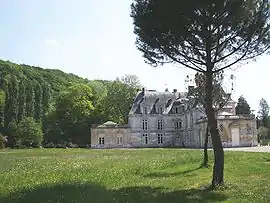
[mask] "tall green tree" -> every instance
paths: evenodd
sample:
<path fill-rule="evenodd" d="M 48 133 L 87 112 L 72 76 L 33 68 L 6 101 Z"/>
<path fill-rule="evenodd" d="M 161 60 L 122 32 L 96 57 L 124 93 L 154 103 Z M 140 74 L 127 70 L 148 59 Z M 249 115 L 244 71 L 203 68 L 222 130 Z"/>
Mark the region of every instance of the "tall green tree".
<path fill-rule="evenodd" d="M 23 145 L 30 147 L 36 147 L 40 146 L 43 139 L 43 136 L 42 127 L 41 123 L 35 120 L 34 118 L 30 117 L 26 117 L 18 123 L 17 129 L 16 132 L 21 143 Z"/>
<path fill-rule="evenodd" d="M 239 115 L 247 115 L 251 114 L 251 110 L 249 105 L 245 98 L 242 96 L 240 96 L 237 103 L 236 108 L 236 114 Z"/>
<path fill-rule="evenodd" d="M 27 89 L 26 94 L 26 117 L 34 117 L 35 109 L 35 94 L 33 86 L 33 83 L 30 81 L 29 80 L 26 86 Z"/>
<path fill-rule="evenodd" d="M 26 85 L 26 81 L 23 79 L 20 80 L 19 89 L 19 99 L 18 116 L 18 121 L 22 120 L 25 117 L 26 113 L 26 91 L 27 93 Z"/>
<path fill-rule="evenodd" d="M 92 116 L 91 117 L 91 123 L 98 124 L 100 124 L 106 121 L 107 117 L 104 110 L 104 105 L 103 105 L 108 93 L 106 85 L 104 84 L 100 81 L 94 80 L 95 81 L 91 81 L 89 84 L 92 90 L 93 94 L 93 101 L 94 111 Z"/>
<path fill-rule="evenodd" d="M 4 127 L 6 131 L 10 122 L 17 122 L 18 111 L 19 103 L 19 86 L 17 77 L 14 75 L 10 75 L 10 74 L 6 76 L 4 80 L 4 89 L 6 97 L 5 101 L 5 105 L 4 116 L 5 114 L 4 123 Z"/>
<path fill-rule="evenodd" d="M 214 155 L 214 162 L 212 184 L 213 188 L 224 183 L 224 153 L 217 126 L 217 122 L 213 106 L 213 75 L 234 65 L 240 62 L 254 58 L 266 52 L 270 46 L 270 8 L 268 0 L 226 0 L 222 1 L 206 0 L 207 1 L 193 0 L 184 2 L 176 0 L 169 1 L 165 0 L 134 0 L 131 6 L 131 16 L 134 22 L 134 33 L 137 35 L 136 44 L 139 50 L 142 51 L 146 62 L 154 66 L 170 63 L 181 65 L 204 74 L 206 79 L 206 86 L 205 90 L 206 100 L 206 112 L 209 124 L 209 129 L 212 139 Z"/>
<path fill-rule="evenodd" d="M 0 133 L 3 133 L 4 127 L 4 121 L 5 113 L 4 115 L 5 105 L 5 94 L 4 90 L 0 89 Z"/>
<path fill-rule="evenodd" d="M 57 141 L 60 142 L 60 141 L 71 142 L 77 144 L 83 144 L 90 143 L 90 125 L 89 121 L 90 117 L 94 110 L 93 103 L 92 105 L 93 95 L 92 90 L 89 85 L 83 84 L 75 84 L 67 89 L 67 91 L 61 93 L 56 101 L 55 108 L 55 113 L 51 113 L 51 119 L 50 124 L 51 124 L 49 132 L 54 132 L 52 133 L 58 132 L 60 136 Z M 51 138 L 53 136 L 47 135 Z"/>
<path fill-rule="evenodd" d="M 270 127 L 269 124 L 270 124 L 269 121 L 269 106 L 267 102 L 264 98 L 262 98 L 259 103 L 259 107 L 258 116 L 263 127 L 267 127 L 268 128 Z"/>
<path fill-rule="evenodd" d="M 42 119 L 43 111 L 42 101 L 43 97 L 43 92 L 42 94 L 43 89 L 41 85 L 38 83 L 35 84 L 34 93 L 34 116 L 35 120 L 39 120 L 40 121 Z"/>

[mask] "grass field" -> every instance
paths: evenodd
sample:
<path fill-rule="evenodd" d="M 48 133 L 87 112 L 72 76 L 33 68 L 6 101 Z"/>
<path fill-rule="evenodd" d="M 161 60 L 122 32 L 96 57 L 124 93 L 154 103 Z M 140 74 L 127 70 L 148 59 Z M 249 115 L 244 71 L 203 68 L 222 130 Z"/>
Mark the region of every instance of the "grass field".
<path fill-rule="evenodd" d="M 114 202 L 125 203 L 152 203 L 207 202 L 270 202 L 270 153 L 225 152 L 225 159 L 226 163 L 225 172 L 226 189 L 219 190 L 214 192 L 204 189 L 211 182 L 212 169 L 198 169 L 201 162 L 202 151 L 171 149 L 113 150 L 62 149 L 31 149 L 29 150 L 0 150 L 0 203 L 90 203 L 110 203 Z M 211 157 L 213 152 L 209 152 Z"/>

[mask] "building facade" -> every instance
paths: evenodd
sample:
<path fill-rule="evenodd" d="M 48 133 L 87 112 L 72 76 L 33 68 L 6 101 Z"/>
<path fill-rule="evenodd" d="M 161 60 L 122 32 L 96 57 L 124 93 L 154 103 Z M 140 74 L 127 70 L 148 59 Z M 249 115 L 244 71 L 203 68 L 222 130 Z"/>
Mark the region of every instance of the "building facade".
<path fill-rule="evenodd" d="M 198 107 L 196 102 L 187 98 L 185 93 L 175 90 L 172 92 L 167 91 L 163 92 L 158 92 L 151 90 L 142 89 L 136 96 L 129 115 L 128 125 L 124 128 L 120 127 L 115 124 L 113 128 L 104 127 L 104 125 L 92 129 L 92 142 L 91 146 L 94 148 L 103 148 L 119 147 L 116 134 L 122 134 L 124 141 L 121 147 L 185 147 L 202 148 L 203 146 L 206 133 L 207 122 L 205 114 Z M 239 116 L 235 115 L 235 102 L 231 100 L 217 113 L 217 119 L 221 137 L 224 147 L 241 146 L 257 146 L 257 132 L 255 116 L 251 115 L 247 116 Z M 102 135 L 107 142 L 98 142 Z M 211 139 L 209 139 L 209 145 L 211 148 Z"/>

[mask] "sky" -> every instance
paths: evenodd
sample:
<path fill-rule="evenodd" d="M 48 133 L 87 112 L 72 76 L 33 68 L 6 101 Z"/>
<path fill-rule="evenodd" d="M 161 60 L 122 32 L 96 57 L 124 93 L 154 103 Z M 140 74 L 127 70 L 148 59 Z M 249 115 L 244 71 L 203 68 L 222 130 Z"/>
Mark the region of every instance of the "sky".
<path fill-rule="evenodd" d="M 7 60 L 17 63 L 22 63 L 30 65 L 53 69 L 59 69 L 68 73 L 73 73 L 84 78 L 95 79 L 113 80 L 126 74 L 133 74 L 137 75 L 144 86 L 149 89 L 154 89 L 158 91 L 164 91 L 167 87 L 171 92 L 174 88 L 180 91 L 185 91 L 186 85 L 184 81 L 187 75 L 193 75 L 196 73 L 183 67 L 179 67 L 174 65 L 168 65 L 160 67 L 153 67 L 145 63 L 141 52 L 136 48 L 135 43 L 136 36 L 133 33 L 133 24 L 130 14 L 130 7 L 132 0 L 44 0 L 0 0 L 0 22 L 1 26 L 0 37 L 0 59 Z M 227 76 L 234 74 L 234 89 L 232 93 L 233 99 L 237 101 L 239 96 L 243 95 L 246 99 L 255 113 L 258 111 L 259 101 L 263 96 L 270 104 L 270 93 L 268 89 L 270 81 L 269 73 L 270 56 L 262 56 L 255 62 L 230 69 L 225 72 Z M 230 80 L 225 80 L 229 90 L 230 84 Z"/>

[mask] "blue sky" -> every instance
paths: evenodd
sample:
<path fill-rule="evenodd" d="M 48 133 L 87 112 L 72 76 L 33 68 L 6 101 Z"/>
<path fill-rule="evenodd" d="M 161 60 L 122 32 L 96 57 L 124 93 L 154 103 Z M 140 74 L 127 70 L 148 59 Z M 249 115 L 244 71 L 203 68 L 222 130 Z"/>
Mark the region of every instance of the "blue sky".
<path fill-rule="evenodd" d="M 195 74 L 186 68 L 167 65 L 159 68 L 154 68 L 144 63 L 142 53 L 137 50 L 135 46 L 135 36 L 133 33 L 132 19 L 130 17 L 130 5 L 131 1 L 125 0 L 43 0 L 0 0 L 0 22 L 1 26 L 0 37 L 0 58 L 5 60 L 39 66 L 45 68 L 57 68 L 69 73 L 73 73 L 85 78 L 94 79 L 114 79 L 125 74 L 136 74 L 143 85 L 150 89 L 155 89 L 162 92 L 167 86 L 171 90 L 175 88 L 182 91 L 185 89 L 184 80 L 187 74 Z M 226 71 L 226 75 L 234 74 L 236 78 L 235 81 L 235 89 L 233 93 L 233 97 L 236 101 L 240 95 L 244 95 L 253 109 L 257 112 L 259 101 L 263 96 L 270 104 L 270 94 L 268 90 L 270 80 L 269 73 L 270 56 L 263 56 L 256 61 L 238 68 Z"/>

